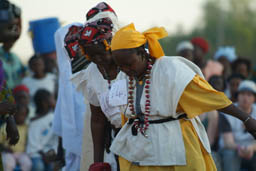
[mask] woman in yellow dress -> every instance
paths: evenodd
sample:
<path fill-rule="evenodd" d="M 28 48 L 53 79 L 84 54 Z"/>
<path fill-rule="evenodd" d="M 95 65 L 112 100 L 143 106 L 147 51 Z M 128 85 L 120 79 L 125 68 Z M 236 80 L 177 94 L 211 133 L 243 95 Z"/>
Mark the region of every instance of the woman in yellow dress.
<path fill-rule="evenodd" d="M 112 152 L 119 156 L 120 168 L 121 171 L 134 171 L 138 170 L 147 171 L 190 171 L 194 170 L 199 171 L 215 171 L 216 168 L 210 153 L 211 153 L 207 135 L 197 115 L 213 110 L 218 110 L 231 115 L 241 120 L 249 132 L 256 138 L 256 121 L 247 114 L 241 111 L 233 105 L 231 101 L 221 92 L 215 90 L 205 81 L 199 68 L 189 61 L 180 57 L 165 57 L 158 40 L 168 35 L 163 28 L 153 28 L 143 33 L 136 31 L 134 25 L 130 24 L 117 32 L 113 38 L 111 44 L 112 55 L 115 62 L 125 74 L 120 74 L 118 79 L 126 79 L 128 86 L 128 105 L 122 108 L 123 113 L 128 119 L 116 137 L 110 148 Z M 145 51 L 145 46 L 146 42 L 149 48 L 149 53 Z"/>

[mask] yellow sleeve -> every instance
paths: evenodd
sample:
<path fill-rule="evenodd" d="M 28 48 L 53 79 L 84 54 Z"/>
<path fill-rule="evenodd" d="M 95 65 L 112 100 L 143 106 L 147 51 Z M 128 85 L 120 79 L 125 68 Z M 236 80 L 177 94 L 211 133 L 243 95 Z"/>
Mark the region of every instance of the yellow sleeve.
<path fill-rule="evenodd" d="M 207 81 L 200 77 L 200 76 L 196 75 L 193 79 L 187 86 L 184 91 L 179 101 L 177 109 L 177 112 L 184 112 L 189 116 L 187 117 L 192 118 L 200 114 L 214 110 L 224 108 L 228 106 L 233 103 L 226 97 L 226 95 L 222 92 L 216 91 Z"/>

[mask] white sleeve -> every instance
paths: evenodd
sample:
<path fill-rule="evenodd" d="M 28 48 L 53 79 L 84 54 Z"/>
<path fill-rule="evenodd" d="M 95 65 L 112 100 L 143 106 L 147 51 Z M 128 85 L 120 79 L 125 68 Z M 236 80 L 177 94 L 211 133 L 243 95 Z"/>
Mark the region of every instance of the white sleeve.
<path fill-rule="evenodd" d="M 61 96 L 60 98 L 61 94 L 60 89 L 59 89 L 57 101 L 55 108 L 54 115 L 53 123 L 52 127 L 53 133 L 57 135 L 58 136 L 62 137 L 62 123 L 61 108 L 60 110 L 61 104 L 60 106 L 61 102 Z"/>
<path fill-rule="evenodd" d="M 92 78 L 93 80 L 93 75 L 91 75 L 93 67 L 94 67 L 93 64 L 91 64 L 87 67 L 88 68 L 77 73 L 72 75 L 71 80 L 72 82 L 75 86 L 77 91 L 81 91 L 83 94 L 86 100 L 91 104 L 95 106 L 100 106 L 99 101 L 97 95 L 97 94 L 95 91 L 94 85 L 91 84 Z"/>
<path fill-rule="evenodd" d="M 87 95 L 86 100 L 87 98 L 88 102 L 94 106 L 95 106 L 99 107 L 100 105 L 97 93 L 96 93 L 94 88 L 92 86 L 88 85 L 86 88 Z"/>
<path fill-rule="evenodd" d="M 28 155 L 33 155 L 39 152 L 40 149 L 42 149 L 41 144 L 41 136 L 40 138 L 41 127 L 38 125 L 37 125 L 32 121 L 29 127 L 28 131 L 28 135 L 27 150 Z"/>
<path fill-rule="evenodd" d="M 44 145 L 43 152 L 46 153 L 50 150 L 54 149 L 53 150 L 57 153 L 58 143 L 58 137 L 52 133 L 50 138 L 48 142 Z"/>

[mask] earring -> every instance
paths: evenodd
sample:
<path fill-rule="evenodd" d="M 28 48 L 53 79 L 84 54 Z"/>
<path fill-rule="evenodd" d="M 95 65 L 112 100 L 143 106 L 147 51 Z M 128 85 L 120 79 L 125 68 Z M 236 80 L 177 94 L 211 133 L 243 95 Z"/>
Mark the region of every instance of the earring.
<path fill-rule="evenodd" d="M 105 46 L 105 50 L 108 51 L 110 50 L 110 46 L 106 40 L 105 38 L 103 41 L 103 42 Z"/>

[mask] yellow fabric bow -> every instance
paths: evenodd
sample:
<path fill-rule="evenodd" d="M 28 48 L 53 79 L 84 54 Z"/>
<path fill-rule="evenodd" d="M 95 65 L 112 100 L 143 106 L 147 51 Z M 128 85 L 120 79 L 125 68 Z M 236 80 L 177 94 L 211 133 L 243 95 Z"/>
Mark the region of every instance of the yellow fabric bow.
<path fill-rule="evenodd" d="M 149 51 L 152 57 L 159 58 L 164 55 L 164 53 L 160 44 L 158 40 L 167 36 L 168 36 L 168 34 L 166 30 L 162 27 L 155 27 L 148 30 L 142 33 L 136 31 L 135 27 L 133 23 L 130 24 L 122 28 L 118 31 L 117 31 L 112 39 L 111 44 L 111 50 L 113 51 L 123 49 L 127 49 L 140 47 L 146 43 L 148 43 L 149 49 Z"/>

